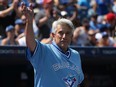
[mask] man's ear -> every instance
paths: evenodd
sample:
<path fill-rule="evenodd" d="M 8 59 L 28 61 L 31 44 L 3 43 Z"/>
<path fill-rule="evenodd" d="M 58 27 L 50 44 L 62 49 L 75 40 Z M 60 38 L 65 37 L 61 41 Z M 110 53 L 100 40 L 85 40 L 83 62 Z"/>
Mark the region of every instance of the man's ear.
<path fill-rule="evenodd" d="M 55 36 L 55 34 L 53 33 L 51 33 L 52 38 L 56 37 Z"/>

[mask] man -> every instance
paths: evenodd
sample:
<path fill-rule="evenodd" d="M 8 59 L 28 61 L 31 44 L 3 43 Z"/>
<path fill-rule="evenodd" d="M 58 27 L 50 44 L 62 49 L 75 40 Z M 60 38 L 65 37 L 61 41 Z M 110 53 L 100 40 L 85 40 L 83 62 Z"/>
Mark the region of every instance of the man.
<path fill-rule="evenodd" d="M 18 45 L 18 44 L 15 39 L 15 30 L 13 25 L 10 25 L 6 27 L 6 33 L 7 37 L 3 39 L 2 38 L 1 45 L 3 46 L 8 45 L 13 46 L 14 45 Z"/>
<path fill-rule="evenodd" d="M 83 19 L 82 24 L 83 25 L 78 27 L 74 30 L 73 34 L 72 43 L 72 45 L 79 46 L 86 46 L 88 43 L 88 38 L 89 24 L 89 20 L 85 18 L 86 19 Z"/>
<path fill-rule="evenodd" d="M 113 37 L 115 36 L 116 28 L 115 30 L 116 24 L 116 15 L 114 13 L 110 12 L 109 13 L 105 15 L 105 20 L 106 18 L 107 23 L 109 26 L 110 36 Z"/>
<path fill-rule="evenodd" d="M 73 26 L 72 22 L 66 19 L 60 19 L 54 22 L 52 32 L 53 41 L 52 44 L 44 44 L 40 43 L 40 41 L 35 40 L 33 31 L 32 26 L 33 15 L 33 11 L 31 7 L 27 9 L 25 5 L 22 5 L 22 10 L 23 14 L 27 17 L 26 20 L 25 35 L 26 33 L 26 43 L 28 48 L 27 51 L 27 56 L 32 65 L 34 69 L 34 82 L 34 87 L 79 87 L 79 84 L 83 81 L 84 77 L 81 66 L 81 62 L 79 53 L 76 51 L 68 47 L 71 41 L 72 36 L 73 34 L 73 30 L 74 26 Z"/>
<path fill-rule="evenodd" d="M 18 5 L 19 1 L 17 0 L 13 0 L 13 2 L 11 6 L 8 5 L 8 0 L 0 0 L 0 36 L 1 34 L 2 38 L 6 38 L 6 35 L 5 30 L 7 26 L 12 25 L 14 26 L 15 24 L 14 25 L 15 19 L 15 18 L 19 16 L 20 15 L 18 9 Z"/>
<path fill-rule="evenodd" d="M 53 6 L 53 1 L 51 0 L 43 0 L 42 7 L 43 8 L 38 10 L 40 11 L 36 14 L 35 15 L 35 21 L 37 25 L 37 26 L 39 29 L 39 37 L 38 35 L 39 40 L 41 40 L 45 38 L 49 38 L 50 36 L 51 27 L 53 27 L 51 25 L 55 19 L 53 15 L 54 11 Z"/>

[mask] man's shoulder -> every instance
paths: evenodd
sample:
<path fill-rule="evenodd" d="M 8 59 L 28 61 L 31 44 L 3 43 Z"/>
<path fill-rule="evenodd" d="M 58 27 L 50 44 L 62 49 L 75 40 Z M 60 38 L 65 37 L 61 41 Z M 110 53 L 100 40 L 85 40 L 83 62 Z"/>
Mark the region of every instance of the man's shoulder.
<path fill-rule="evenodd" d="M 79 55 L 79 52 L 76 50 L 72 48 L 70 48 L 70 51 L 74 54 Z"/>
<path fill-rule="evenodd" d="M 37 44 L 45 48 L 51 48 L 51 44 L 50 43 L 46 44 L 48 43 L 44 43 L 36 39 Z"/>

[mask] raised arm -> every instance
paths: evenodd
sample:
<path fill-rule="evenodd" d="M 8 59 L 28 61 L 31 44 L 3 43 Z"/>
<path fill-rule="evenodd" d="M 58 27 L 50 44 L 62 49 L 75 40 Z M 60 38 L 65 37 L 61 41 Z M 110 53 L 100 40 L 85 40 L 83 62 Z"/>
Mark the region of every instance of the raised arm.
<path fill-rule="evenodd" d="M 17 5 L 19 1 L 18 0 L 14 0 L 13 4 L 8 8 L 2 11 L 0 11 L 0 17 L 4 17 L 8 15 L 12 10 L 14 10 Z"/>
<path fill-rule="evenodd" d="M 34 52 L 35 48 L 37 43 L 36 43 L 33 30 L 33 25 L 32 27 L 33 23 L 33 19 L 34 15 L 31 3 L 29 7 L 26 7 L 24 3 L 22 3 L 22 11 L 23 13 L 26 17 L 26 25 L 25 29 L 26 41 L 27 47 L 31 50 L 29 51 Z"/>

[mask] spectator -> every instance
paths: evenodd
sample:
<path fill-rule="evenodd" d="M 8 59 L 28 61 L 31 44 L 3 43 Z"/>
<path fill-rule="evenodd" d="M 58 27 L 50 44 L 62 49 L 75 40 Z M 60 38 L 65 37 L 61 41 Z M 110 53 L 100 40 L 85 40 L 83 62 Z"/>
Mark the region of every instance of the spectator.
<path fill-rule="evenodd" d="M 105 18 L 107 22 L 110 26 L 109 25 L 110 32 L 110 36 L 113 37 L 114 37 L 115 30 L 116 24 L 116 15 L 113 13 L 111 12 L 107 14 L 106 13 Z"/>
<path fill-rule="evenodd" d="M 77 1 L 78 14 L 81 14 L 79 16 L 80 20 L 84 20 L 82 19 L 86 17 L 89 15 L 87 15 L 89 7 L 90 9 L 89 1 L 87 0 L 77 0 Z"/>
<path fill-rule="evenodd" d="M 90 8 L 88 10 L 88 17 L 90 18 L 93 14 L 97 14 L 97 4 L 95 0 L 91 0 L 90 4 Z"/>
<path fill-rule="evenodd" d="M 72 42 L 72 45 L 79 46 L 86 46 L 88 43 L 88 35 L 89 27 L 89 23 L 88 19 L 84 18 L 86 19 L 83 19 L 82 26 L 78 27 L 74 30 Z"/>
<path fill-rule="evenodd" d="M 90 18 L 89 25 L 90 25 L 90 29 L 92 29 L 96 31 L 99 31 L 99 28 L 97 20 L 98 14 L 92 14 Z"/>
<path fill-rule="evenodd" d="M 25 33 L 23 33 L 19 35 L 16 40 L 20 47 L 21 46 L 26 46 L 25 37 Z"/>
<path fill-rule="evenodd" d="M 1 5 L 0 14 L 0 36 L 1 34 L 2 38 L 5 38 L 6 37 L 6 33 L 5 32 L 6 26 L 10 25 L 14 25 L 15 18 L 18 16 L 19 16 L 18 11 L 17 7 L 18 9 L 18 0 L 14 0 L 11 6 L 9 8 L 8 4 L 8 0 L 1 0 L 0 3 L 1 3 L 0 7 Z"/>
<path fill-rule="evenodd" d="M 72 2 L 67 3 L 66 7 L 65 11 L 66 10 L 68 14 L 66 15 L 68 15 L 68 19 L 72 21 L 75 27 L 78 27 L 78 16 L 79 18 L 78 12 L 78 8 L 76 7 L 76 3 L 72 0 Z"/>
<path fill-rule="evenodd" d="M 25 36 L 25 32 L 24 27 L 25 29 L 26 18 L 24 14 L 23 16 L 22 14 L 21 19 L 17 19 L 15 23 L 16 23 L 16 25 L 18 32 L 20 32 L 18 35 L 18 37 L 16 39 L 20 47 L 21 46 L 26 46 Z M 34 34 L 36 39 L 38 39 L 38 34 L 39 30 L 35 23 L 35 19 L 33 17 L 33 28 Z"/>
<path fill-rule="evenodd" d="M 35 22 L 35 19 L 33 19 L 33 28 L 35 37 L 38 38 L 39 30 Z M 23 14 L 20 19 L 22 21 L 21 24 L 22 25 L 18 24 L 23 27 L 21 27 L 21 31 L 23 34 L 24 30 L 24 29 L 26 21 L 26 18 Z M 39 11 L 36 12 L 35 10 L 34 15 L 35 17 L 35 14 Z"/>
<path fill-rule="evenodd" d="M 39 39 L 42 40 L 44 38 L 49 38 L 51 29 L 52 27 L 52 22 L 55 20 L 53 16 L 53 4 L 52 0 L 44 0 L 43 3 L 43 10 L 40 10 L 35 16 L 35 20 L 37 25 L 40 30 L 39 31 Z"/>
<path fill-rule="evenodd" d="M 97 26 L 101 32 L 100 28 L 102 27 L 106 27 L 105 26 L 108 27 L 109 27 L 109 23 L 108 25 L 106 21 L 104 18 L 104 16 L 99 16 L 98 14 L 97 21 Z M 107 25 L 108 26 L 106 26 L 106 25 Z"/>
<path fill-rule="evenodd" d="M 57 3 L 60 5 L 57 5 L 57 7 L 59 11 L 61 18 L 66 18 L 72 21 L 75 27 L 79 26 L 78 25 L 78 10 L 77 12 L 78 8 L 76 7 L 78 7 L 76 2 L 73 0 L 69 0 L 63 1 L 65 0 L 61 0 Z"/>
<path fill-rule="evenodd" d="M 50 33 L 50 37 L 48 38 L 43 39 L 42 38 L 41 43 L 50 44 L 51 44 L 53 40 L 52 33 Z M 56 28 L 56 23 L 58 22 L 54 21 L 52 25 L 52 30 Z"/>
<path fill-rule="evenodd" d="M 109 7 L 106 1 L 107 0 L 96 0 L 97 6 L 98 6 L 97 9 L 97 13 L 98 15 L 102 15 L 102 16 L 107 14 L 108 12 L 109 14 Z M 111 4 L 111 3 L 110 2 L 110 4 Z"/>
<path fill-rule="evenodd" d="M 21 17 L 22 19 L 18 19 L 15 21 L 15 31 L 16 31 L 17 37 L 16 40 L 19 45 L 19 46 L 26 46 L 26 42 L 25 42 L 25 32 L 24 32 L 25 31 L 24 28 L 25 28 L 25 21 L 26 21 L 26 17 L 23 14 L 22 17 Z M 23 19 L 23 20 L 22 19 Z"/>
<path fill-rule="evenodd" d="M 102 33 L 102 38 L 98 41 L 98 45 L 96 46 L 101 47 L 113 47 L 114 46 L 114 42 L 113 38 L 109 36 L 107 32 L 102 32 L 101 35 Z"/>
<path fill-rule="evenodd" d="M 7 37 L 2 40 L 1 45 L 3 46 L 7 45 L 11 46 L 14 45 L 18 45 L 18 44 L 15 39 L 15 31 L 14 26 L 10 25 L 6 27 L 6 33 Z"/>
<path fill-rule="evenodd" d="M 47 44 L 51 44 L 53 40 L 51 33 L 49 38 L 43 38 L 41 41 L 41 43 Z"/>
<path fill-rule="evenodd" d="M 88 38 L 89 44 L 88 42 L 87 46 L 97 46 L 98 43 L 96 37 L 95 36 L 97 32 L 94 30 L 90 29 L 88 32 Z"/>
<path fill-rule="evenodd" d="M 17 37 L 24 32 L 25 22 L 21 19 L 16 19 L 15 24 L 15 33 Z"/>
<path fill-rule="evenodd" d="M 109 26 L 108 24 L 101 24 L 99 27 L 99 32 L 102 33 L 103 32 L 107 32 L 108 34 L 109 35 L 110 35 Z"/>

